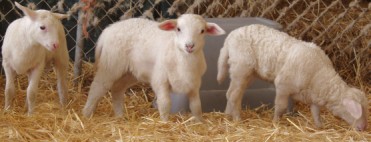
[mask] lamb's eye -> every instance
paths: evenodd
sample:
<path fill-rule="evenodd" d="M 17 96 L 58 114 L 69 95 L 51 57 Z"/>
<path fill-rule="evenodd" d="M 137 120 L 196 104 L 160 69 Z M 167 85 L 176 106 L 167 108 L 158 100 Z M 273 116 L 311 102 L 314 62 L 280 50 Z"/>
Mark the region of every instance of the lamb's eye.
<path fill-rule="evenodd" d="M 45 26 L 40 26 L 41 31 L 42 30 L 45 30 Z"/>
<path fill-rule="evenodd" d="M 181 31 L 180 28 L 177 28 L 177 31 L 180 32 Z"/>
<path fill-rule="evenodd" d="M 204 29 L 202 29 L 201 32 L 202 35 L 204 33 Z"/>

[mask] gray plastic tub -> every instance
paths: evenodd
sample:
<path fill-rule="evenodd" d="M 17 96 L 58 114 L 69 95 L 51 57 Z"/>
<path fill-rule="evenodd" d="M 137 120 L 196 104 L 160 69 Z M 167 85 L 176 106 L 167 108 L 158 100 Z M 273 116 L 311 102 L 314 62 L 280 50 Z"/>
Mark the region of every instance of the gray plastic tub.
<path fill-rule="evenodd" d="M 282 29 L 282 26 L 274 21 L 262 18 L 212 18 L 206 19 L 208 22 L 212 22 L 217 24 L 226 31 L 226 34 L 221 36 L 207 36 L 204 51 L 207 64 L 207 70 L 205 74 L 202 79 L 202 85 L 200 91 L 200 95 L 202 107 L 203 112 L 207 112 L 218 111 L 223 112 L 225 108 L 227 101 L 225 96 L 228 89 L 230 80 L 226 79 L 223 83 L 219 85 L 216 79 L 217 73 L 217 62 L 219 55 L 220 50 L 224 43 L 226 36 L 233 30 L 240 27 L 252 24 L 261 24 L 280 30 Z M 254 79 L 253 81 L 244 94 L 242 102 L 242 108 L 255 108 L 265 104 L 269 107 L 273 107 L 275 95 L 275 89 L 273 84 L 259 79 Z M 185 112 L 189 111 L 189 104 L 187 96 L 184 94 L 180 94 L 172 93 L 171 96 L 172 104 L 171 109 L 171 113 Z M 156 107 L 156 101 L 154 101 L 154 107 Z"/>

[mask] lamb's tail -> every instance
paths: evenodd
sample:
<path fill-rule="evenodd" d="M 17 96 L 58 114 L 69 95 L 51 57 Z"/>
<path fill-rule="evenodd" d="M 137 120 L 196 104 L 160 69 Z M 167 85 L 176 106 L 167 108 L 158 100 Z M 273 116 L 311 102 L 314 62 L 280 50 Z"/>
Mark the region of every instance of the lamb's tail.
<path fill-rule="evenodd" d="M 101 55 L 102 49 L 103 48 L 102 41 L 101 41 L 98 39 L 97 45 L 95 51 L 95 57 L 94 70 L 96 71 L 98 67 L 99 61 Z"/>
<path fill-rule="evenodd" d="M 218 60 L 218 69 L 217 80 L 220 85 L 225 79 L 227 72 L 228 68 L 228 64 L 229 52 L 227 46 L 225 46 L 220 50 L 220 54 Z"/>

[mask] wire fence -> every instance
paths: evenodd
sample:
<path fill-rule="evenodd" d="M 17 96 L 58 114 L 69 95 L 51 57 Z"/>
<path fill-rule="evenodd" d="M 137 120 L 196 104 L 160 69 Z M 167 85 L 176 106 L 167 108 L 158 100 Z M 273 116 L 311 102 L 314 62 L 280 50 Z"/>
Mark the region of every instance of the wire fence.
<path fill-rule="evenodd" d="M 89 61 L 94 61 L 94 48 L 98 37 L 103 29 L 108 25 L 114 22 L 134 17 L 143 17 L 159 21 L 171 18 L 175 18 L 184 13 L 194 13 L 210 18 L 216 17 L 220 18 L 235 17 L 264 17 L 278 22 L 283 25 L 284 31 L 295 37 L 307 41 L 314 42 L 325 50 L 333 62 L 336 69 L 344 79 L 353 84 L 358 85 L 360 81 L 365 85 L 371 86 L 371 64 L 370 60 L 371 54 L 371 34 L 370 30 L 371 24 L 371 2 L 367 0 L 259 0 L 255 1 L 253 0 L 17 0 L 15 1 L 34 9 L 47 9 L 56 12 L 66 13 L 70 15 L 68 19 L 62 21 L 65 27 L 67 41 L 71 59 L 75 61 L 75 71 L 81 71 L 81 66 L 78 61 L 84 60 Z M 19 10 L 15 8 L 13 0 L 0 0 L 0 21 L 1 25 L 0 32 L 0 44 L 2 45 L 4 34 L 9 23 L 23 15 Z"/>

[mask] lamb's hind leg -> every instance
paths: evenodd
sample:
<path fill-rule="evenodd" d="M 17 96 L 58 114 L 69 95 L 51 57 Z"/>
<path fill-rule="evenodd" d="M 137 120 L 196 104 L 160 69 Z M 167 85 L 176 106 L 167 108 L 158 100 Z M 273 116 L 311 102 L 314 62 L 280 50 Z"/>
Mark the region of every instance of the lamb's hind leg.
<path fill-rule="evenodd" d="M 99 68 L 90 87 L 90 89 L 88 95 L 87 101 L 82 111 L 82 114 L 86 117 L 91 117 L 96 108 L 97 105 L 100 100 L 108 91 L 112 87 L 114 80 L 118 79 L 117 78 L 111 74 L 102 69 L 101 71 Z"/>
<path fill-rule="evenodd" d="M 119 80 L 115 81 L 113 85 L 111 90 L 112 96 L 112 101 L 114 112 L 116 117 L 122 117 L 123 113 L 123 104 L 124 100 L 125 92 L 129 87 L 137 83 L 138 82 L 136 78 L 133 75 L 129 74 L 124 74 Z"/>
<path fill-rule="evenodd" d="M 233 119 L 233 120 L 237 121 L 241 119 L 240 117 L 241 105 L 242 100 L 244 91 L 246 89 L 250 82 L 252 77 L 251 75 L 252 73 L 252 69 L 245 65 L 238 65 L 234 66 L 231 66 L 230 75 L 231 73 L 231 80 L 229 88 L 227 92 L 227 105 L 225 110 L 225 114 L 232 115 Z"/>

